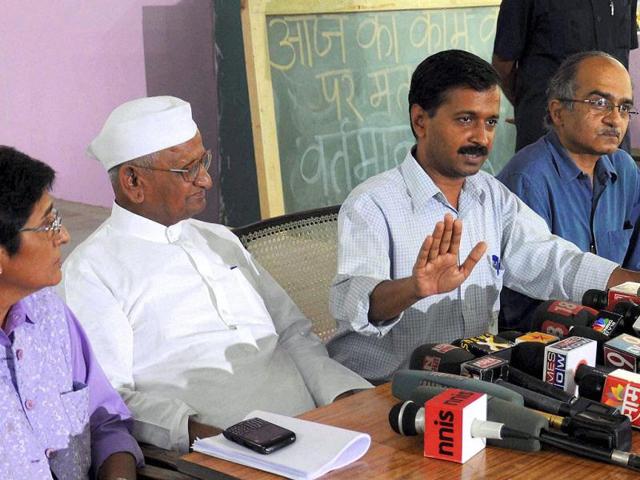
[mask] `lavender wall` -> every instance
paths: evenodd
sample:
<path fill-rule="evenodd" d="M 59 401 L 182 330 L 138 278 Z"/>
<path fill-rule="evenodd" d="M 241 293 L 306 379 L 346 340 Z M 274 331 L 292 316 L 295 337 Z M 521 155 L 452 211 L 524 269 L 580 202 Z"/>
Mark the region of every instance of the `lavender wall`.
<path fill-rule="evenodd" d="M 9 144 L 49 163 L 59 172 L 54 194 L 65 199 L 106 206 L 110 205 L 113 197 L 106 175 L 100 164 L 85 155 L 85 148 L 99 130 L 109 112 L 120 103 L 140 96 L 170 93 L 181 95 L 198 106 L 194 109 L 205 139 L 212 143 L 217 138 L 215 118 L 216 107 L 212 43 L 212 5 L 206 0 L 70 0 L 50 2 L 39 0 L 3 0 L 0 35 L 0 144 Z M 187 83 L 181 90 L 175 87 Z"/>
<path fill-rule="evenodd" d="M 640 49 L 635 49 L 630 52 L 629 69 L 631 75 L 634 88 L 635 105 L 640 108 Z M 632 148 L 640 148 L 640 118 L 636 118 L 630 122 L 630 126 L 629 127 L 630 131 Z"/>

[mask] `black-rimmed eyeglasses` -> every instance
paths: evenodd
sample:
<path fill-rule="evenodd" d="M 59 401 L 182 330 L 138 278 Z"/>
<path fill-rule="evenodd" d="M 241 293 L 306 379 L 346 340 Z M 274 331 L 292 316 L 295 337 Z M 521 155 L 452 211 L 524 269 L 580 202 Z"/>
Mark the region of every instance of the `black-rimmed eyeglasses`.
<path fill-rule="evenodd" d="M 617 108 L 622 117 L 630 117 L 635 116 L 639 113 L 631 103 L 626 103 L 616 104 L 603 97 L 600 97 L 595 99 L 581 99 L 561 98 L 557 99 L 564 102 L 573 102 L 586 104 L 593 110 L 603 114 L 608 114 L 612 112 L 614 108 Z"/>
<path fill-rule="evenodd" d="M 194 182 L 198 176 L 202 167 L 207 172 L 212 160 L 212 154 L 211 150 L 207 150 L 200 159 L 195 160 L 183 168 L 160 168 L 148 166 L 144 166 L 136 165 L 136 167 L 150 170 L 168 172 L 179 173 L 186 182 Z"/>

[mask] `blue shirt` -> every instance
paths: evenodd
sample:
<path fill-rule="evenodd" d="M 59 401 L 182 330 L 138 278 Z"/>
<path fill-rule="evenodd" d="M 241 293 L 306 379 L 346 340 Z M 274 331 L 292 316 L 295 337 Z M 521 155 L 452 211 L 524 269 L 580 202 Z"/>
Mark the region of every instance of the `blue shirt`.
<path fill-rule="evenodd" d="M 633 252 L 629 252 L 630 239 L 637 214 L 634 210 L 640 205 L 640 175 L 633 159 L 624 150 L 618 150 L 610 155 L 603 155 L 596 163 L 593 180 L 579 169 L 560 142 L 556 133 L 552 131 L 537 141 L 518 152 L 496 177 L 545 220 L 551 232 L 574 243 L 583 251 L 588 251 L 635 270 L 639 269 L 640 263 Z M 527 330 L 531 324 L 532 313 L 539 302 L 506 289 L 502 292 L 500 324 L 502 328 Z M 629 260 L 624 262 L 628 252 Z"/>
<path fill-rule="evenodd" d="M 423 343 L 446 342 L 497 329 L 501 285 L 520 285 L 528 294 L 545 298 L 561 298 L 579 300 L 588 288 L 604 288 L 616 264 L 588 253 L 584 253 L 568 242 L 551 235 L 544 221 L 491 175 L 481 172 L 466 178 L 456 210 L 447 200 L 444 195 L 409 152 L 404 162 L 395 168 L 370 178 L 354 189 L 344 203 L 339 214 L 339 242 L 337 275 L 331 289 L 331 310 L 338 323 L 338 334 L 329 342 L 328 349 L 333 357 L 366 378 L 378 381 L 387 379 L 399 368 L 406 368 L 411 352 Z M 462 285 L 450 292 L 425 298 L 417 302 L 395 319 L 381 326 L 372 325 L 368 319 L 369 297 L 376 285 L 385 280 L 410 277 L 421 244 L 447 212 L 464 222 L 459 254 L 461 263 L 479 241 L 487 242 L 486 253 Z"/>

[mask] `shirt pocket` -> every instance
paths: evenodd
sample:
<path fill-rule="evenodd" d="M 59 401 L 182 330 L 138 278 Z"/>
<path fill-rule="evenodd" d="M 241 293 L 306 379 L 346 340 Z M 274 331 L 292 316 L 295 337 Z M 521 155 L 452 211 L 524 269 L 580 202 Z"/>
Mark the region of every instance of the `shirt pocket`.
<path fill-rule="evenodd" d="M 78 435 L 84 432 L 89 423 L 89 388 L 84 384 L 80 382 L 74 382 L 72 391 L 64 392 L 60 394 L 60 399 L 64 410 L 69 420 L 69 433 L 72 435 Z"/>
<path fill-rule="evenodd" d="M 242 268 L 237 267 L 230 270 L 230 283 L 229 296 L 228 300 L 236 318 L 234 320 L 237 325 L 257 325 L 270 327 L 275 331 L 271 317 L 263 300 L 260 294 L 247 277 Z"/>

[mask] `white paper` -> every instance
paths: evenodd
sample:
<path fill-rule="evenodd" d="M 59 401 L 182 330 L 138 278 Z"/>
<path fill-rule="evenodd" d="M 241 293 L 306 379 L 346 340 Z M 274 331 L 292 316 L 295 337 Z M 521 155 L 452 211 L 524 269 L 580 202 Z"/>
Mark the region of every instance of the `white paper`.
<path fill-rule="evenodd" d="M 296 442 L 268 455 L 260 454 L 226 439 L 222 434 L 212 437 L 196 440 L 193 447 L 195 451 L 240 464 L 277 474 L 292 479 L 315 479 L 332 470 L 343 467 L 361 458 L 368 450 L 372 438 L 367 434 L 262 411 L 253 411 L 244 418 L 259 417 L 293 431 L 296 435 Z"/>

